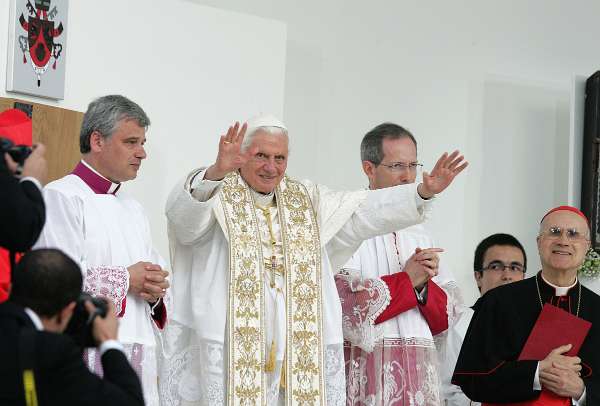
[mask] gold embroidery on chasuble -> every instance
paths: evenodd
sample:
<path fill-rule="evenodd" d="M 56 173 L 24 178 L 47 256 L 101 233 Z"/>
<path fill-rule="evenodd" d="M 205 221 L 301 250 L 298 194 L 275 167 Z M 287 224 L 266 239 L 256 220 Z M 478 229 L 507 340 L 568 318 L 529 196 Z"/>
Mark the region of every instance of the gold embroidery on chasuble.
<path fill-rule="evenodd" d="M 264 293 L 262 279 L 262 249 L 260 240 L 257 236 L 258 226 L 253 202 L 249 189 L 237 173 L 232 173 L 224 179 L 220 197 L 224 211 L 229 239 L 229 257 L 230 271 L 228 321 L 228 369 L 227 396 L 229 405 L 253 406 L 266 404 L 266 385 L 263 369 L 265 341 L 264 332 Z"/>
<path fill-rule="evenodd" d="M 286 405 L 325 405 L 325 399 L 322 358 L 322 297 L 321 254 L 318 225 L 315 212 L 308 193 L 304 185 L 285 176 L 276 192 L 283 240 L 285 264 L 287 310 L 286 387 Z"/>
<path fill-rule="evenodd" d="M 286 389 L 285 404 L 289 406 L 325 405 L 322 345 L 322 303 L 321 256 L 318 226 L 315 213 L 306 188 L 301 183 L 285 177 L 276 191 L 276 199 L 283 245 L 286 286 L 286 360 L 284 373 Z M 266 386 L 264 370 L 266 361 L 265 348 L 265 309 L 263 272 L 264 260 L 254 202 L 249 188 L 237 173 L 232 173 L 224 179 L 220 196 L 224 211 L 229 239 L 230 261 L 228 368 L 228 405 L 266 405 Z"/>

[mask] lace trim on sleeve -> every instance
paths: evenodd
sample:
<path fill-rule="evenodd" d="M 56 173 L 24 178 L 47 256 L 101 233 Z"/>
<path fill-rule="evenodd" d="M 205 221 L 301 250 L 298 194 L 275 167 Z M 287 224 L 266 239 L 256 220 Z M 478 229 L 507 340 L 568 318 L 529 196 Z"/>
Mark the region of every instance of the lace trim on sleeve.
<path fill-rule="evenodd" d="M 435 345 L 440 359 L 446 359 L 447 345 L 448 333 L 453 326 L 457 323 L 464 309 L 464 303 L 460 289 L 454 281 L 450 281 L 440 286 L 445 291 L 447 298 L 447 305 L 448 329 L 440 334 L 436 335 L 434 338 Z"/>
<path fill-rule="evenodd" d="M 447 308 L 448 322 L 449 328 L 455 324 L 460 318 L 462 311 L 463 306 L 464 308 L 464 303 L 460 289 L 454 281 L 450 281 L 440 286 L 445 292 L 447 296 Z"/>
<path fill-rule="evenodd" d="M 116 310 L 116 314 L 121 315 L 125 300 L 129 287 L 129 273 L 126 267 L 122 266 L 98 266 L 88 268 L 84 279 L 84 291 L 94 296 L 100 296 L 108 298 L 115 304 Z"/>
<path fill-rule="evenodd" d="M 380 325 L 375 325 L 375 320 L 391 302 L 391 296 L 387 284 L 378 278 L 368 279 L 363 279 L 346 271 L 335 276 L 336 284 L 342 307 L 344 339 L 370 353 L 377 342 L 383 340 L 383 330 Z"/>

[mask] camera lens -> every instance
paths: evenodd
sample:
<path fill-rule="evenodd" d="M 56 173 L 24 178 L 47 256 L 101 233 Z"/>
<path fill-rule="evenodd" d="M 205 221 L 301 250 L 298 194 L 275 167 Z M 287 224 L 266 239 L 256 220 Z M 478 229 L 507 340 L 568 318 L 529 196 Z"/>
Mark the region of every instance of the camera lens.
<path fill-rule="evenodd" d="M 7 151 L 8 153 L 11 157 L 17 164 L 24 165 L 25 160 L 28 158 L 32 151 L 33 150 L 29 147 L 21 145 L 15 146 L 10 149 Z"/>

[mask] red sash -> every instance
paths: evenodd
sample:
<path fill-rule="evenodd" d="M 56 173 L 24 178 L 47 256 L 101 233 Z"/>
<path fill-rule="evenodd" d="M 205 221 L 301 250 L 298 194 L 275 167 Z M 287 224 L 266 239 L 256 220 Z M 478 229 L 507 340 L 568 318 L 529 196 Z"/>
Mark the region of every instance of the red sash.
<path fill-rule="evenodd" d="M 559 396 L 547 390 L 543 389 L 539 398 L 538 399 L 524 402 L 510 403 L 510 405 L 515 406 L 571 406 L 571 399 L 569 398 Z M 483 403 L 483 406 L 500 406 L 499 404 Z"/>
<path fill-rule="evenodd" d="M 8 297 L 8 293 L 10 285 L 10 266 L 9 251 L 8 251 L 0 247 L 0 303 L 5 301 Z"/>
<path fill-rule="evenodd" d="M 10 278 L 11 274 L 10 267 L 10 255 L 9 251 L 3 248 L 0 248 L 0 304 L 8 299 L 10 286 L 11 283 Z M 18 262 L 23 254 L 16 253 L 15 256 L 15 261 Z"/>

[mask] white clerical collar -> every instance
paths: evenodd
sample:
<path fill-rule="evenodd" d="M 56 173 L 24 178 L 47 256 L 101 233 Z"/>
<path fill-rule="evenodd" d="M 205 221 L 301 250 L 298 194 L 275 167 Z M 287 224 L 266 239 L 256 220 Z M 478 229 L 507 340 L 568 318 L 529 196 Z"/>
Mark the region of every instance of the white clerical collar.
<path fill-rule="evenodd" d="M 29 308 L 25 307 L 24 310 L 30 318 L 32 322 L 38 331 L 43 331 L 44 327 L 39 317 L 34 311 Z"/>
<path fill-rule="evenodd" d="M 115 194 L 116 192 L 119 188 L 121 184 L 119 183 L 115 183 L 111 181 L 102 175 L 83 159 L 81 159 L 81 163 L 87 168 L 95 174 L 104 180 L 109 183 L 109 185 L 108 190 L 104 193 L 109 194 Z"/>
<path fill-rule="evenodd" d="M 258 192 L 251 188 L 250 189 L 254 198 L 255 203 L 261 207 L 267 207 L 272 205 L 275 195 L 274 191 L 268 194 L 263 194 Z"/>
<path fill-rule="evenodd" d="M 577 278 L 576 278 L 574 283 L 571 285 L 567 287 L 562 287 L 554 285 L 544 278 L 543 274 L 540 275 L 545 283 L 555 289 L 555 296 L 563 296 L 567 295 L 568 291 L 572 288 L 576 286 L 578 282 Z"/>

